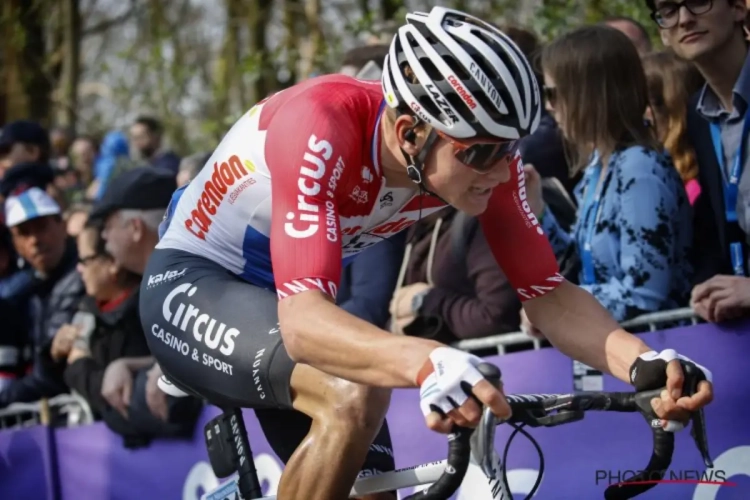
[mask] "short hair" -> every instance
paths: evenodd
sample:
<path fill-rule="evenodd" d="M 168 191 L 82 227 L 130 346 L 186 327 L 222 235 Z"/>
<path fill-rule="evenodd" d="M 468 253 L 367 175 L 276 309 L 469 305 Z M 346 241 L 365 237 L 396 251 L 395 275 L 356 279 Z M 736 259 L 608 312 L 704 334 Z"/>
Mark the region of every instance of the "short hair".
<path fill-rule="evenodd" d="M 179 165 L 179 171 L 187 171 L 191 180 L 197 175 L 210 158 L 213 153 L 211 152 L 199 152 L 182 159 Z"/>
<path fill-rule="evenodd" d="M 536 33 L 529 29 L 522 27 L 508 24 L 497 26 L 503 33 L 515 43 L 527 59 L 530 60 L 536 56 L 540 48 L 540 40 Z"/>
<path fill-rule="evenodd" d="M 160 120 L 156 119 L 155 117 L 142 115 L 137 117 L 133 124 L 139 124 L 145 126 L 151 133 L 156 134 L 161 134 L 163 131 L 163 126 Z"/>
<path fill-rule="evenodd" d="M 610 16 L 605 18 L 603 22 L 605 24 L 616 22 L 622 22 L 630 24 L 636 28 L 640 32 L 641 36 L 645 39 L 650 47 L 651 45 L 651 40 L 650 35 L 648 31 L 643 24 L 636 20 L 632 18 L 625 16 Z"/>
<path fill-rule="evenodd" d="M 366 45 L 353 48 L 345 53 L 343 59 L 341 66 L 352 66 L 359 70 L 361 69 L 370 61 L 376 62 L 379 68 L 383 68 L 384 60 L 389 50 L 389 45 L 383 44 L 376 44 L 374 45 Z"/>
<path fill-rule="evenodd" d="M 91 144 L 95 151 L 98 151 L 100 146 L 99 140 L 93 135 L 85 134 L 78 134 L 72 142 L 79 141 L 85 141 Z"/>
<path fill-rule="evenodd" d="M 127 221 L 136 219 L 140 219 L 148 229 L 154 232 L 158 232 L 159 226 L 163 220 L 166 209 L 166 207 L 163 209 L 151 209 L 147 210 L 133 209 L 126 209 L 120 210 L 120 216 L 123 221 Z"/>

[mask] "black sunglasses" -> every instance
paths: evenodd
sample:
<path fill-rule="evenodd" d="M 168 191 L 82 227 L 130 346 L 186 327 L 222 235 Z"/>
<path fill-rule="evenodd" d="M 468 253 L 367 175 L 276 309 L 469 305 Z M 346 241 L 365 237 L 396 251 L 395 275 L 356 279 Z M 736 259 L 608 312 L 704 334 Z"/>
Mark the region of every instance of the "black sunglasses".
<path fill-rule="evenodd" d="M 713 0 L 683 0 L 678 2 L 670 1 L 661 3 L 651 14 L 651 18 L 657 23 L 660 28 L 665 29 L 669 29 L 677 25 L 679 21 L 679 15 L 680 11 L 683 6 L 692 14 L 696 16 L 704 14 L 710 11 L 713 5 Z"/>
<path fill-rule="evenodd" d="M 451 143 L 454 148 L 454 156 L 458 161 L 467 166 L 480 173 L 486 173 L 496 166 L 497 162 L 509 155 L 515 154 L 518 148 L 519 140 L 511 140 L 498 142 L 469 145 L 435 130 L 436 134 Z"/>

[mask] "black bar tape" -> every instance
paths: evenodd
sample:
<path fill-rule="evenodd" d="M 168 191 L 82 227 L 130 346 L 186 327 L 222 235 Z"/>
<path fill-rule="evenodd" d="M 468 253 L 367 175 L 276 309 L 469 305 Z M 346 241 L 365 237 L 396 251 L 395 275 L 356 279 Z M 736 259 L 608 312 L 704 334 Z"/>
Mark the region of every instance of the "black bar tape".
<path fill-rule="evenodd" d="M 605 491 L 605 500 L 627 500 L 643 493 L 653 488 L 664 476 L 671 463 L 674 447 L 674 434 L 666 431 L 660 427 L 653 428 L 653 439 L 654 443 L 652 455 L 646 468 L 640 473 L 621 483 L 614 485 L 610 485 Z"/>
<path fill-rule="evenodd" d="M 474 429 L 454 426 L 453 432 L 449 437 L 449 448 L 447 462 L 445 470 L 438 480 L 426 489 L 406 497 L 402 500 L 444 500 L 452 496 L 460 486 L 467 471 L 470 459 L 470 438 Z"/>

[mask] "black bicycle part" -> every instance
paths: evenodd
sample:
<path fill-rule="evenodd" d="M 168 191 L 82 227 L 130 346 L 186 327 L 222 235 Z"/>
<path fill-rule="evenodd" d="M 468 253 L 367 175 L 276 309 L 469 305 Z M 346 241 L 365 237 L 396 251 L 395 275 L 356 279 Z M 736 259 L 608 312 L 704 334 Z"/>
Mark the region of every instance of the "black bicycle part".
<path fill-rule="evenodd" d="M 581 420 L 585 411 L 640 412 L 654 432 L 652 454 L 647 466 L 641 473 L 621 483 L 609 486 L 605 492 L 605 500 L 622 500 L 632 498 L 653 488 L 663 476 L 671 463 L 674 447 L 674 434 L 663 430 L 660 419 L 656 415 L 651 406 L 651 400 L 660 397 L 662 389 L 634 393 L 619 393 L 591 392 L 563 395 L 512 395 L 506 396 L 514 413 L 507 423 L 526 425 L 532 427 L 551 427 Z M 697 447 L 707 467 L 713 466 L 709 453 L 704 414 L 702 410 L 693 414 L 691 418 L 693 425 L 691 432 Z M 705 377 L 702 371 L 690 363 L 681 362 L 684 375 L 683 396 L 691 396 L 696 392 L 698 385 Z M 531 436 L 523 431 L 519 431 L 532 440 L 532 444 L 538 446 Z M 505 480 L 505 460 L 503 460 L 503 472 Z M 505 446 L 510 445 L 511 438 Z"/>
<path fill-rule="evenodd" d="M 445 470 L 438 480 L 426 489 L 406 497 L 402 500 L 444 500 L 452 496 L 462 483 L 470 462 L 471 448 L 470 439 L 474 429 L 457 426 L 453 426 L 452 433 L 448 436 L 449 444 L 449 450 Z M 500 368 L 488 363 L 482 363 L 477 366 L 477 370 L 492 384 L 496 387 L 500 386 L 501 376 Z"/>
<path fill-rule="evenodd" d="M 241 409 L 237 408 L 230 408 L 208 422 L 204 428 L 204 434 L 210 462 L 214 474 L 221 479 L 228 477 L 234 473 L 238 473 L 237 485 L 240 498 L 248 500 L 263 498 L 261 486 L 258 478 Z"/>

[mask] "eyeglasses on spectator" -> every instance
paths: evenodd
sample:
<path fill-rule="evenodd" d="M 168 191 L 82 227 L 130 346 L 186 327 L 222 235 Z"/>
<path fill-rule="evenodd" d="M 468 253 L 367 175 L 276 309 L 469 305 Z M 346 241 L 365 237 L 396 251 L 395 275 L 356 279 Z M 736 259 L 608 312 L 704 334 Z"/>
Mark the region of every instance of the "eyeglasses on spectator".
<path fill-rule="evenodd" d="M 680 11 L 683 6 L 692 14 L 696 16 L 704 14 L 710 11 L 713 6 L 713 0 L 683 0 L 679 2 L 669 1 L 661 3 L 651 14 L 652 19 L 656 22 L 661 29 L 668 29 L 672 28 L 678 24 L 680 15 Z"/>

